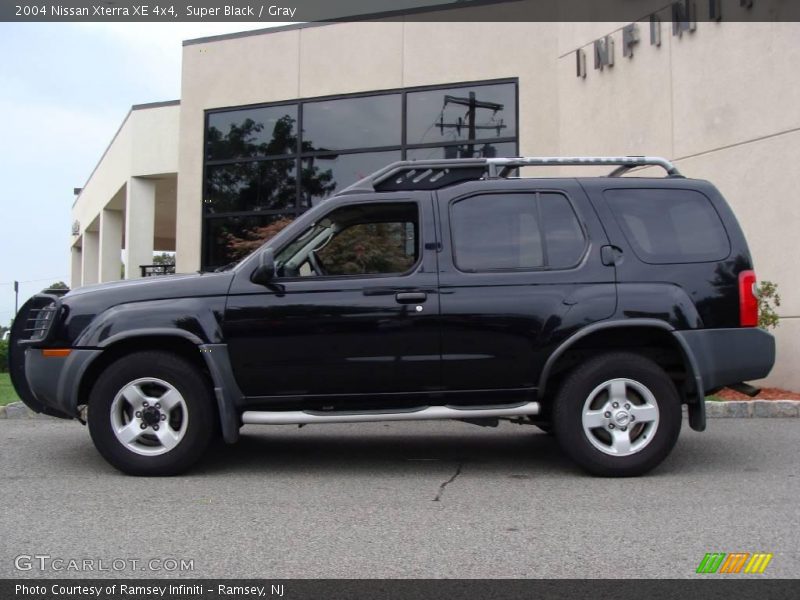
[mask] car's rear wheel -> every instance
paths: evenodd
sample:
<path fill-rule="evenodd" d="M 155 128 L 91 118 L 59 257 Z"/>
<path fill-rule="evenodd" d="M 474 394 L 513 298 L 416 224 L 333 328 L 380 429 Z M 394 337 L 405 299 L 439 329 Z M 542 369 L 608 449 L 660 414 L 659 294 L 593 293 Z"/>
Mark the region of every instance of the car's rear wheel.
<path fill-rule="evenodd" d="M 633 476 L 643 474 L 661 463 L 669 454 L 678 438 L 681 426 L 681 405 L 675 385 L 660 366 L 645 357 L 630 353 L 613 353 L 595 357 L 569 374 L 564 381 L 556 399 L 553 417 L 554 432 L 563 450 L 580 466 L 592 474 L 603 476 Z"/>
<path fill-rule="evenodd" d="M 92 439 L 99 452 L 111 464 L 125 473 L 137 475 L 169 475 L 183 472 L 202 456 L 213 436 L 214 412 L 209 387 L 204 377 L 191 363 L 171 353 L 153 351 L 136 353 L 120 358 L 103 371 L 92 390 L 89 401 L 88 423 Z"/>

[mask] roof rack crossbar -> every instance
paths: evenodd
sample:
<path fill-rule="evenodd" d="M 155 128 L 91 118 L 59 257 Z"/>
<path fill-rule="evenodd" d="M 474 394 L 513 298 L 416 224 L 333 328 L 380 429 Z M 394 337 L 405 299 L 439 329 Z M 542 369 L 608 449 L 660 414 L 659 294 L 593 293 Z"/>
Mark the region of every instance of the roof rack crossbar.
<path fill-rule="evenodd" d="M 381 184 L 395 178 L 394 187 L 398 189 L 410 189 L 408 178 L 398 177 L 410 171 L 420 174 L 429 170 L 431 174 L 426 177 L 411 178 L 410 184 L 420 184 L 420 189 L 436 189 L 430 187 L 436 179 L 430 182 L 430 178 L 443 173 L 448 174 L 461 169 L 472 169 L 471 174 L 465 174 L 459 181 L 487 178 L 491 179 L 507 177 L 516 168 L 531 166 L 617 166 L 608 176 L 617 178 L 632 169 L 641 167 L 654 166 L 663 168 L 669 177 L 682 177 L 676 167 L 665 158 L 652 156 L 579 156 L 577 157 L 528 157 L 427 160 L 410 160 L 394 162 L 340 191 L 336 195 L 358 192 L 375 192 Z M 451 180 L 439 177 L 445 185 Z"/>

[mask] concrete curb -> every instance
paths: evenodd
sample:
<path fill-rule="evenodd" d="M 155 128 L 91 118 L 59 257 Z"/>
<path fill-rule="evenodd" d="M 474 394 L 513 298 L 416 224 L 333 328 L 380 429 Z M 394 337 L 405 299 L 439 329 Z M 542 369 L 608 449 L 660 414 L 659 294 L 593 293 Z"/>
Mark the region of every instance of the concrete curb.
<path fill-rule="evenodd" d="M 751 400 L 749 401 L 706 401 L 706 413 L 708 418 L 800 418 L 800 401 L 792 400 Z M 4 406 L 0 406 L 0 419 L 31 419 L 47 418 L 47 416 L 35 413 L 21 402 L 17 402 Z M 684 414 L 687 408 L 683 406 Z"/>
<path fill-rule="evenodd" d="M 33 419 L 46 418 L 47 416 L 36 413 L 30 410 L 23 402 L 19 401 L 0 407 L 0 419 Z"/>
<path fill-rule="evenodd" d="M 752 400 L 748 401 L 706 401 L 706 413 L 709 418 L 771 418 L 800 417 L 800 401 L 792 400 Z"/>

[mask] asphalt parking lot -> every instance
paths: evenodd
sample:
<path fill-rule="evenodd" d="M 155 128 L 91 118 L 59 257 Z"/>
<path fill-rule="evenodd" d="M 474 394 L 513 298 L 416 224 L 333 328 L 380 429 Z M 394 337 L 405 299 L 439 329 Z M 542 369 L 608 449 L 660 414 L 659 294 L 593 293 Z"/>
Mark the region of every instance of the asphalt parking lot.
<path fill-rule="evenodd" d="M 588 478 L 561 455 L 553 439 L 533 428 L 507 424 L 493 430 L 455 422 L 432 422 L 291 427 L 246 427 L 239 445 L 218 445 L 189 475 L 173 478 L 137 478 L 120 475 L 97 455 L 84 428 L 75 423 L 41 419 L 0 421 L 0 577 L 82 576 L 207 577 L 383 577 L 458 578 L 509 577 L 696 577 L 695 569 L 706 552 L 774 552 L 764 577 L 796 577 L 800 563 L 800 476 L 798 466 L 800 419 L 713 419 L 702 435 L 685 426 L 676 450 L 658 470 L 646 477 L 622 480 Z M 15 570 L 15 556 L 39 554 L 66 559 L 126 559 L 194 559 L 192 572 L 132 571 L 93 573 Z"/>

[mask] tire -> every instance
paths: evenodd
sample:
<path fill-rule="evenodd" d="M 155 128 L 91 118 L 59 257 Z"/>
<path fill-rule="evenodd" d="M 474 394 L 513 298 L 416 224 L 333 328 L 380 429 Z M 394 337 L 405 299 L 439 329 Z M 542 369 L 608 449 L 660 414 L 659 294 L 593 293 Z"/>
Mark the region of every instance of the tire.
<path fill-rule="evenodd" d="M 88 425 L 93 443 L 104 459 L 122 472 L 133 475 L 174 475 L 184 472 L 202 456 L 213 437 L 215 416 L 210 388 L 204 375 L 186 360 L 171 353 L 159 351 L 146 351 L 125 356 L 110 365 L 102 372 L 89 396 Z"/>
<path fill-rule="evenodd" d="M 676 443 L 680 431 L 682 419 L 680 398 L 674 384 L 661 367 L 651 360 L 637 354 L 620 352 L 598 356 L 573 370 L 565 379 L 557 395 L 553 415 L 553 427 L 557 440 L 565 453 L 582 468 L 593 475 L 617 477 L 637 476 L 646 473 L 661 463 L 668 455 Z"/>

